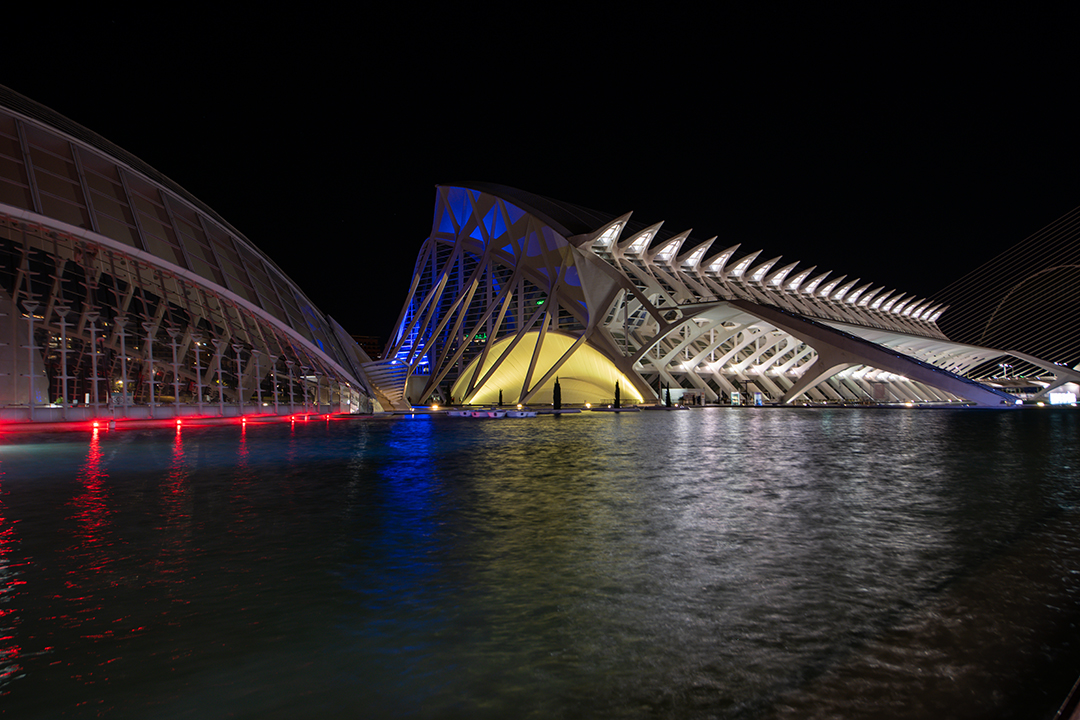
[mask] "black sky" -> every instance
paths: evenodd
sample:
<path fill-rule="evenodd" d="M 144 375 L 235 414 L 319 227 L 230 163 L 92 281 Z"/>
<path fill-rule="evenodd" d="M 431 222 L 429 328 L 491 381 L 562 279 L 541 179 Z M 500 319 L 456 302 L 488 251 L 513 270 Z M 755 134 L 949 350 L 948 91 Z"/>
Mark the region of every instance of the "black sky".
<path fill-rule="evenodd" d="M 467 17 L 416 8 L 334 16 L 259 16 L 238 12 L 151 18 L 91 13 L 48 19 L 49 31 L 19 34 L 7 44 L 0 82 L 62 113 L 140 157 L 214 208 L 283 267 L 320 306 L 353 333 L 386 335 L 403 301 L 417 250 L 429 231 L 436 183 L 470 180 L 497 182 L 612 213 L 634 212 L 634 219 L 709 238 L 856 277 L 928 295 L 1080 204 L 1075 88 L 1078 62 L 1068 19 L 998 11 L 934 16 L 897 7 L 865 16 L 842 11 L 741 16 L 728 11 L 642 16 L 613 25 L 610 13 L 473 10 Z"/>

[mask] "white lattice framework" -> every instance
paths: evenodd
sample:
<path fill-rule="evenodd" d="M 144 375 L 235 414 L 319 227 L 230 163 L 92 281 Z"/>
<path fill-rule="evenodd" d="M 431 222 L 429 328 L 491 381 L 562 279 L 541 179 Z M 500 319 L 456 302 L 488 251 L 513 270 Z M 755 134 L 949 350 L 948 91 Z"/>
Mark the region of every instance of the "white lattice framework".
<path fill-rule="evenodd" d="M 629 215 L 606 217 L 509 188 L 472 182 L 467 186 L 439 186 L 432 233 L 421 249 L 408 296 L 383 360 L 365 368 L 388 404 L 400 406 L 450 394 L 446 388 L 468 368 L 486 368 L 468 379 L 460 401 L 470 402 L 499 363 L 486 356 L 495 341 L 513 336 L 510 348 L 534 331 L 541 337 L 513 402 L 529 402 L 582 343 L 596 348 L 630 379 L 643 397 L 657 399 L 660 386 L 692 391 L 712 403 L 736 391 L 757 390 L 773 401 L 860 402 L 968 402 L 997 406 L 1011 401 L 1004 394 L 961 377 L 969 368 L 1004 354 L 1000 351 L 950 342 L 935 324 L 945 307 L 898 290 L 773 257 L 762 259 L 760 251 L 739 255 L 739 245 L 718 249 L 714 238 L 692 245 L 688 231 L 664 235 L 661 223 L 633 226 Z M 553 362 L 541 362 L 543 336 L 552 332 L 571 334 L 575 345 Z"/>

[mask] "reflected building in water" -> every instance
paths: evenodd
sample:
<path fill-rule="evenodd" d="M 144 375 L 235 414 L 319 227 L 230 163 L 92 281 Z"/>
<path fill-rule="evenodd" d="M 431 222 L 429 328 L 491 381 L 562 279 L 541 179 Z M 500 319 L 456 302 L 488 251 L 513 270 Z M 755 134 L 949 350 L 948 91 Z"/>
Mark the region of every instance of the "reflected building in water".
<path fill-rule="evenodd" d="M 403 309 L 382 359 L 364 367 L 382 404 L 402 408 L 431 399 L 465 403 L 549 403 L 558 378 L 564 403 L 611 402 L 618 381 L 624 401 L 656 402 L 669 387 L 674 398 L 714 404 L 742 396 L 774 403 L 933 403 L 1000 407 L 1016 404 L 1008 383 L 986 378 L 984 368 L 1027 364 L 1038 377 L 1033 400 L 1080 379 L 1080 372 L 1060 364 L 1066 357 L 1035 357 L 1018 348 L 954 342 L 937 326 L 947 304 L 801 262 L 690 237 L 690 231 L 668 232 L 661 223 L 637 224 L 628 213 L 617 217 L 492 183 L 438 186 L 431 234 L 421 248 Z"/>
<path fill-rule="evenodd" d="M 4 344 L 0 356 L 0 405 L 7 417 L 54 420 L 95 416 L 107 408 L 119 417 L 155 417 L 185 414 L 227 415 L 299 411 L 371 411 L 371 394 L 360 374 L 369 357 L 341 327 L 317 307 L 266 254 L 209 207 L 147 164 L 87 129 L 6 88 L 0 87 L 0 329 Z"/>

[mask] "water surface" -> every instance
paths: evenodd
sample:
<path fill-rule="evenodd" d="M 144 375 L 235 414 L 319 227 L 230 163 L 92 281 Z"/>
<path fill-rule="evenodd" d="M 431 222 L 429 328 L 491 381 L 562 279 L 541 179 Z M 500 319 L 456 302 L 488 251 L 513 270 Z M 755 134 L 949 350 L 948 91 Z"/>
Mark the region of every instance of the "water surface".
<path fill-rule="evenodd" d="M 298 717 L 555 718 L 1050 717 L 1080 670 L 1075 624 L 1078 620 L 1080 415 L 1071 410 L 969 411 L 777 409 L 702 410 L 495 420 L 407 417 L 274 425 L 2 436 L 0 455 L 0 711 L 13 717 L 294 718 Z"/>

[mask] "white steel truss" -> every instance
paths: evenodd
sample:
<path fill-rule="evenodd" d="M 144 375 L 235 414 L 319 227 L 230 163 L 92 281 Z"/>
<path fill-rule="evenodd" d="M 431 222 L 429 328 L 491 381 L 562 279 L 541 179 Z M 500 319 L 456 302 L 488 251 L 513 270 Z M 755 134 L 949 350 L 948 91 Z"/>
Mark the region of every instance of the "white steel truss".
<path fill-rule="evenodd" d="M 466 403 L 476 400 L 485 383 L 524 338 L 539 335 L 529 364 L 507 402 L 533 401 L 582 344 L 602 353 L 646 400 L 659 400 L 661 387 L 679 388 L 709 402 L 721 401 L 736 391 L 760 391 L 770 402 L 950 402 L 1000 406 L 1014 401 L 1004 393 L 962 377 L 963 371 L 1005 353 L 997 350 L 953 343 L 936 326 L 944 306 L 856 278 L 837 276 L 756 252 L 739 254 L 739 245 L 714 250 L 715 238 L 691 246 L 690 231 L 664 236 L 662 224 L 632 225 L 629 213 L 612 218 L 498 185 L 438 186 L 432 233 L 421 248 L 406 302 L 382 360 L 364 367 L 383 403 L 399 408 L 434 398 Z M 571 348 L 553 358 L 541 352 L 546 333 L 573 336 Z M 505 338 L 497 358 L 488 355 Z"/>

